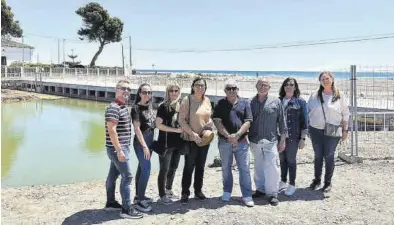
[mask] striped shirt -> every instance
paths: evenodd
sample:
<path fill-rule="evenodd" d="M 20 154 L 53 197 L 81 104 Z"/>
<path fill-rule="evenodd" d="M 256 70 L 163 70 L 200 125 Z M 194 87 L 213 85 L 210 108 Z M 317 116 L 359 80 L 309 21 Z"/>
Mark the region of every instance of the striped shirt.
<path fill-rule="evenodd" d="M 111 120 L 117 122 L 116 130 L 118 135 L 118 139 L 121 146 L 128 146 L 130 145 L 131 133 L 131 121 L 130 123 L 131 118 L 128 110 L 126 105 L 120 105 L 115 102 L 111 102 L 107 107 L 105 113 L 105 121 L 107 121 Z M 111 147 L 115 146 L 111 142 L 108 130 L 107 125 L 105 125 L 106 129 L 106 147 Z"/>
<path fill-rule="evenodd" d="M 276 97 L 268 96 L 263 103 L 260 102 L 257 95 L 251 100 L 251 109 L 253 116 L 253 121 L 250 127 L 249 132 L 249 140 L 254 143 L 258 143 L 260 140 L 265 139 L 271 141 L 277 141 L 279 135 L 287 133 L 287 127 L 284 114 L 282 105 L 280 99 Z"/>

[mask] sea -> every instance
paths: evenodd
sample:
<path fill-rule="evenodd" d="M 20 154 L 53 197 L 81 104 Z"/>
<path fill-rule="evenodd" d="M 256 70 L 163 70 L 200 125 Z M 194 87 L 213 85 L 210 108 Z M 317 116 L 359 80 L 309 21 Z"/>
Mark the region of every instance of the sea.
<path fill-rule="evenodd" d="M 142 69 L 138 69 L 137 72 L 144 72 L 153 73 L 157 71 L 159 73 L 190 73 L 220 75 L 229 74 L 233 75 L 248 76 L 270 76 L 293 77 L 315 78 L 319 76 L 320 72 L 316 71 L 241 71 L 219 70 L 158 70 Z M 393 70 L 386 71 L 382 70 L 377 72 L 357 72 L 357 77 L 362 78 L 375 78 L 394 79 L 394 74 Z M 338 72 L 332 71 L 335 77 L 341 79 L 351 79 L 351 72 Z"/>

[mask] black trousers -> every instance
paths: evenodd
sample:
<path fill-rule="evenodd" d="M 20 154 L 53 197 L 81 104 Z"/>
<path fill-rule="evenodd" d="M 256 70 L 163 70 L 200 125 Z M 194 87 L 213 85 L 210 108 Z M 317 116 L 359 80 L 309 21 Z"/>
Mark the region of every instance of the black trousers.
<path fill-rule="evenodd" d="M 203 146 L 201 147 L 196 145 L 195 142 L 191 142 L 191 145 L 189 154 L 185 156 L 185 163 L 183 171 L 182 180 L 182 195 L 186 195 L 190 196 L 190 189 L 192 178 L 193 172 L 195 169 L 194 180 L 194 192 L 197 193 L 201 192 L 203 185 L 204 169 L 208 153 L 209 145 Z"/>
<path fill-rule="evenodd" d="M 159 156 L 160 169 L 158 177 L 158 184 L 159 196 L 161 197 L 165 196 L 165 189 L 171 190 L 172 188 L 173 183 L 175 175 L 175 173 L 178 167 L 180 159 L 180 155 L 178 151 L 176 149 L 174 150 L 170 150 L 166 152 L 163 156 Z"/>

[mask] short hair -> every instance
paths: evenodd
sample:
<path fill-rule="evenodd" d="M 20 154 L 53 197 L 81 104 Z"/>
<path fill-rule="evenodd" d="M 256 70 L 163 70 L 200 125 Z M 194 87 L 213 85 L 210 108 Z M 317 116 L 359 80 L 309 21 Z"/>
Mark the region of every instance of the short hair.
<path fill-rule="evenodd" d="M 225 83 L 225 87 L 230 86 L 238 87 L 237 83 L 236 82 L 234 79 L 228 79 Z"/>
<path fill-rule="evenodd" d="M 130 82 L 126 80 L 122 80 L 118 81 L 118 83 L 116 84 L 116 88 L 122 87 L 120 86 L 127 84 L 125 85 L 129 85 L 130 83 Z"/>

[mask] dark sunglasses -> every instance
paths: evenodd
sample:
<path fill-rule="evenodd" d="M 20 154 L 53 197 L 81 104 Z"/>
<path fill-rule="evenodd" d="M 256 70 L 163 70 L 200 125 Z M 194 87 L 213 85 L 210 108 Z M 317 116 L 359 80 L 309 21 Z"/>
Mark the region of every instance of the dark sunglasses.
<path fill-rule="evenodd" d="M 286 86 L 284 87 L 294 87 L 296 85 L 292 83 L 288 83 L 284 85 Z"/>
<path fill-rule="evenodd" d="M 197 88 L 205 88 L 205 85 L 201 84 L 194 84 L 194 87 Z"/>
<path fill-rule="evenodd" d="M 126 91 L 131 92 L 131 88 L 129 87 L 120 87 L 117 89 L 123 90 L 121 91 Z"/>
<path fill-rule="evenodd" d="M 151 95 L 152 93 L 152 91 L 142 91 L 140 92 L 144 95 Z"/>
<path fill-rule="evenodd" d="M 168 91 L 171 93 L 178 93 L 180 91 L 177 89 L 173 89 Z"/>
<path fill-rule="evenodd" d="M 239 89 L 236 87 L 226 87 L 225 89 L 228 91 L 236 91 Z"/>

